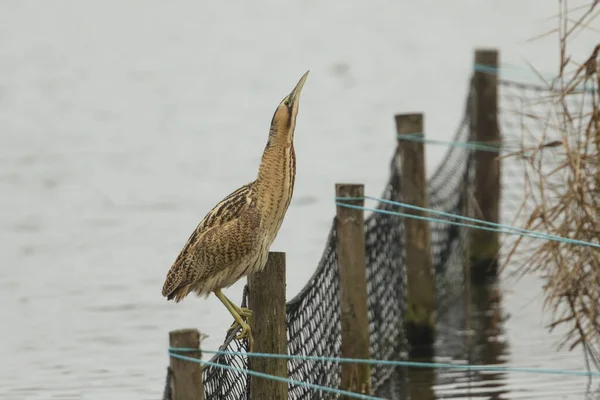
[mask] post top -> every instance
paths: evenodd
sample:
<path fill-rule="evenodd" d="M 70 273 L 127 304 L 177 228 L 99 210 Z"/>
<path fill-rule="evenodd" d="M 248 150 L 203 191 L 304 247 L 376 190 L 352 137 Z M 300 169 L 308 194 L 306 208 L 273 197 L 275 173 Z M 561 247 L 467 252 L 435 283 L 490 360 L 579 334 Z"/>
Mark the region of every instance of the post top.
<path fill-rule="evenodd" d="M 201 337 L 200 333 L 197 329 L 193 328 L 185 329 L 174 330 L 169 332 L 169 339 L 171 347 L 199 347 Z"/>
<path fill-rule="evenodd" d="M 174 335 L 185 335 L 195 333 L 199 333 L 198 329 L 194 328 L 186 328 L 182 329 L 179 329 L 170 331 L 169 334 Z"/>
<path fill-rule="evenodd" d="M 493 66 L 498 66 L 499 55 L 499 51 L 496 49 L 486 49 L 482 48 L 475 50 L 475 63 L 484 65 Z"/>
<path fill-rule="evenodd" d="M 336 197 L 364 197 L 364 184 L 337 183 L 335 185 Z"/>
<path fill-rule="evenodd" d="M 401 113 L 395 114 L 395 118 L 397 119 L 416 118 L 420 118 L 422 119 L 424 115 L 424 113 L 420 112 L 412 112 L 410 113 Z"/>
<path fill-rule="evenodd" d="M 395 117 L 396 130 L 398 135 L 413 134 L 422 134 L 424 129 L 424 113 L 409 113 L 407 114 L 396 114 Z"/>

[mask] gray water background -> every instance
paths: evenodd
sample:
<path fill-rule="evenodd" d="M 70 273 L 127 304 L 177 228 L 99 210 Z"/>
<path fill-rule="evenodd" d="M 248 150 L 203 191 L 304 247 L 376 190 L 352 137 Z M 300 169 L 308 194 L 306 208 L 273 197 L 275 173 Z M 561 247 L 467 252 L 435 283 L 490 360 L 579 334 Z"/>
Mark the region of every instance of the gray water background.
<path fill-rule="evenodd" d="M 0 399 L 157 399 L 161 395 L 167 362 L 167 332 L 175 328 L 196 327 L 208 335 L 202 347 L 216 350 L 232 320 L 214 296 L 202 301 L 191 297 L 179 305 L 168 303 L 159 295 L 165 274 L 194 227 L 210 208 L 235 187 L 254 179 L 274 108 L 306 69 L 312 70 L 302 96 L 295 141 L 298 163 L 295 196 L 273 249 L 287 252 L 287 292 L 290 299 L 306 283 L 318 263 L 334 212 L 334 182 L 365 182 L 367 194 L 379 195 L 388 177 L 388 164 L 394 145 L 393 113 L 425 111 L 427 136 L 438 139 L 450 139 L 462 115 L 475 47 L 499 47 L 502 61 L 524 66 L 525 59 L 544 71 L 556 72 L 558 50 L 555 37 L 525 41 L 555 26 L 556 2 L 545 0 L 468 1 L 296 1 L 284 3 L 272 0 L 240 1 L 0 1 Z M 555 350 L 562 331 L 549 333 L 544 326 L 550 318 L 542 312 L 541 284 L 535 277 L 502 281 L 503 309 L 509 316 L 498 339 L 509 343 L 500 357 L 512 366 L 584 369 L 582 353 Z M 511 373 L 501 378 L 500 390 L 491 386 L 478 397 L 466 390 L 463 378 L 433 387 L 438 396 L 465 398 L 515 398 L 582 398 L 587 379 Z M 433 172 L 446 149 L 439 145 L 426 148 L 429 173 Z M 583 35 L 571 47 L 576 57 L 588 52 L 596 42 Z M 238 302 L 241 298 L 242 281 L 225 292 Z M 526 70 L 519 78 L 533 78 Z"/>

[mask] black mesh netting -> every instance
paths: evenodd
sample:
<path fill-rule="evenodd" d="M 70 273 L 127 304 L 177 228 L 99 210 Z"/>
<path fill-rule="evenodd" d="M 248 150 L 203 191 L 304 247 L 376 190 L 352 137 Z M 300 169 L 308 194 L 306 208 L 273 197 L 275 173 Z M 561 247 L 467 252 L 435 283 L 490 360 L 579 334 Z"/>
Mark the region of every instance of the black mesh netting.
<path fill-rule="evenodd" d="M 370 355 L 372 359 L 393 360 L 405 358 L 407 347 L 404 339 L 403 322 L 405 307 L 405 281 L 404 226 L 402 217 L 372 212 L 365 221 L 367 284 L 370 339 Z M 302 355 L 340 357 L 341 338 L 340 334 L 339 287 L 336 254 L 336 232 L 334 219 L 321 260 L 314 274 L 301 292 L 287 303 L 287 322 L 288 354 Z M 461 306 L 453 307 L 464 297 L 465 281 L 464 277 L 466 229 L 446 223 L 451 218 L 435 216 L 445 222 L 431 222 L 432 254 L 436 277 L 438 324 L 438 342 L 450 343 L 457 330 L 463 329 L 465 316 Z M 428 183 L 429 207 L 443 212 L 464 215 L 473 213 L 466 209 L 473 182 L 472 150 L 465 147 L 452 146 Z M 240 372 L 212 366 L 204 366 L 205 399 L 248 399 L 249 377 L 242 371 L 248 368 L 247 357 L 235 355 L 215 355 L 210 362 L 240 368 Z M 523 123 L 516 115 L 527 111 L 527 99 L 539 98 L 542 88 L 500 81 L 501 107 L 499 123 L 504 140 L 522 140 Z M 289 360 L 288 365 L 290 379 L 335 388 L 339 387 L 340 367 L 339 363 L 302 360 Z M 523 202 L 523 194 L 516 190 L 518 181 L 523 179 L 523 166 L 514 158 L 503 164 L 501 179 L 503 184 L 502 217 L 507 223 L 513 222 L 515 211 Z M 402 399 L 406 378 L 405 373 L 398 368 L 372 365 L 373 395 L 388 399 Z M 391 161 L 390 177 L 381 198 L 402 202 L 398 176 L 399 155 L 394 154 Z M 338 396 L 290 384 L 289 399 L 332 399 Z M 462 142 L 470 140 L 470 96 L 468 96 L 464 116 L 454 136 L 453 141 Z M 236 340 L 232 331 L 219 350 L 234 352 L 246 352 L 248 342 Z M 403 211 L 396 206 L 380 202 L 375 206 L 379 209 Z M 460 345 L 442 351 L 454 357 L 462 351 Z M 163 399 L 172 400 L 168 383 Z M 454 313 L 451 318 L 447 316 L 452 308 Z M 512 210 L 510 215 L 505 213 L 506 209 Z"/>

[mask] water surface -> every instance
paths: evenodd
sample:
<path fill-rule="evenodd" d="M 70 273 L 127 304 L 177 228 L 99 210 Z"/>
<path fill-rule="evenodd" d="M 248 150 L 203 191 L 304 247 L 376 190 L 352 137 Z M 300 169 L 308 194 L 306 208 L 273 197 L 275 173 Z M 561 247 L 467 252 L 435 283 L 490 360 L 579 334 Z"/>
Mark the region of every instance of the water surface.
<path fill-rule="evenodd" d="M 196 327 L 209 336 L 202 346 L 216 350 L 231 320 L 216 298 L 171 304 L 159 295 L 165 274 L 193 228 L 214 204 L 236 187 L 254 179 L 273 109 L 307 68 L 312 70 L 303 94 L 296 136 L 298 171 L 294 201 L 273 249 L 288 252 L 288 298 L 297 293 L 313 272 L 322 251 L 334 210 L 334 182 L 364 182 L 368 193 L 378 195 L 387 179 L 388 163 L 394 144 L 393 113 L 425 111 L 427 135 L 448 140 L 460 119 L 475 46 L 500 47 L 503 60 L 521 64 L 520 54 L 553 72 L 557 51 L 552 40 L 524 44 L 524 40 L 547 29 L 542 19 L 556 11 L 548 1 L 411 2 L 387 0 L 325 3 L 308 0 L 287 3 L 265 0 L 251 2 L 65 1 L 47 2 L 0 2 L 0 333 L 0 397 L 8 399 L 155 399 L 161 396 L 167 359 L 167 332 L 172 329 Z M 559 334 L 547 334 L 541 309 L 540 283 L 532 279 L 502 285 L 502 313 L 510 315 L 502 324 L 493 358 L 515 366 L 582 369 L 585 363 L 579 352 L 555 352 Z M 435 394 L 460 398 L 581 398 L 586 379 L 497 373 L 496 384 L 468 383 L 464 373 L 448 372 L 436 377 Z M 426 150 L 429 172 L 435 168 L 445 149 L 437 145 Z M 236 301 L 241 298 L 241 282 L 225 292 Z"/>

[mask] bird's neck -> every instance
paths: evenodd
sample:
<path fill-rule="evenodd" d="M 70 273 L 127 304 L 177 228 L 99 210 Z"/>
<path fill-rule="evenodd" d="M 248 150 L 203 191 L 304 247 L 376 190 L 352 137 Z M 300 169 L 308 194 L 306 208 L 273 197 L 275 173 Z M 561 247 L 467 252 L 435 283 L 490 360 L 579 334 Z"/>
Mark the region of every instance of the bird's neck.
<path fill-rule="evenodd" d="M 257 199 L 257 206 L 265 218 L 271 221 L 266 221 L 268 225 L 278 230 L 284 216 L 291 201 L 294 187 L 296 163 L 293 142 L 291 138 L 282 137 L 277 135 L 272 135 L 263 153 L 256 184 L 258 194 Z"/>

